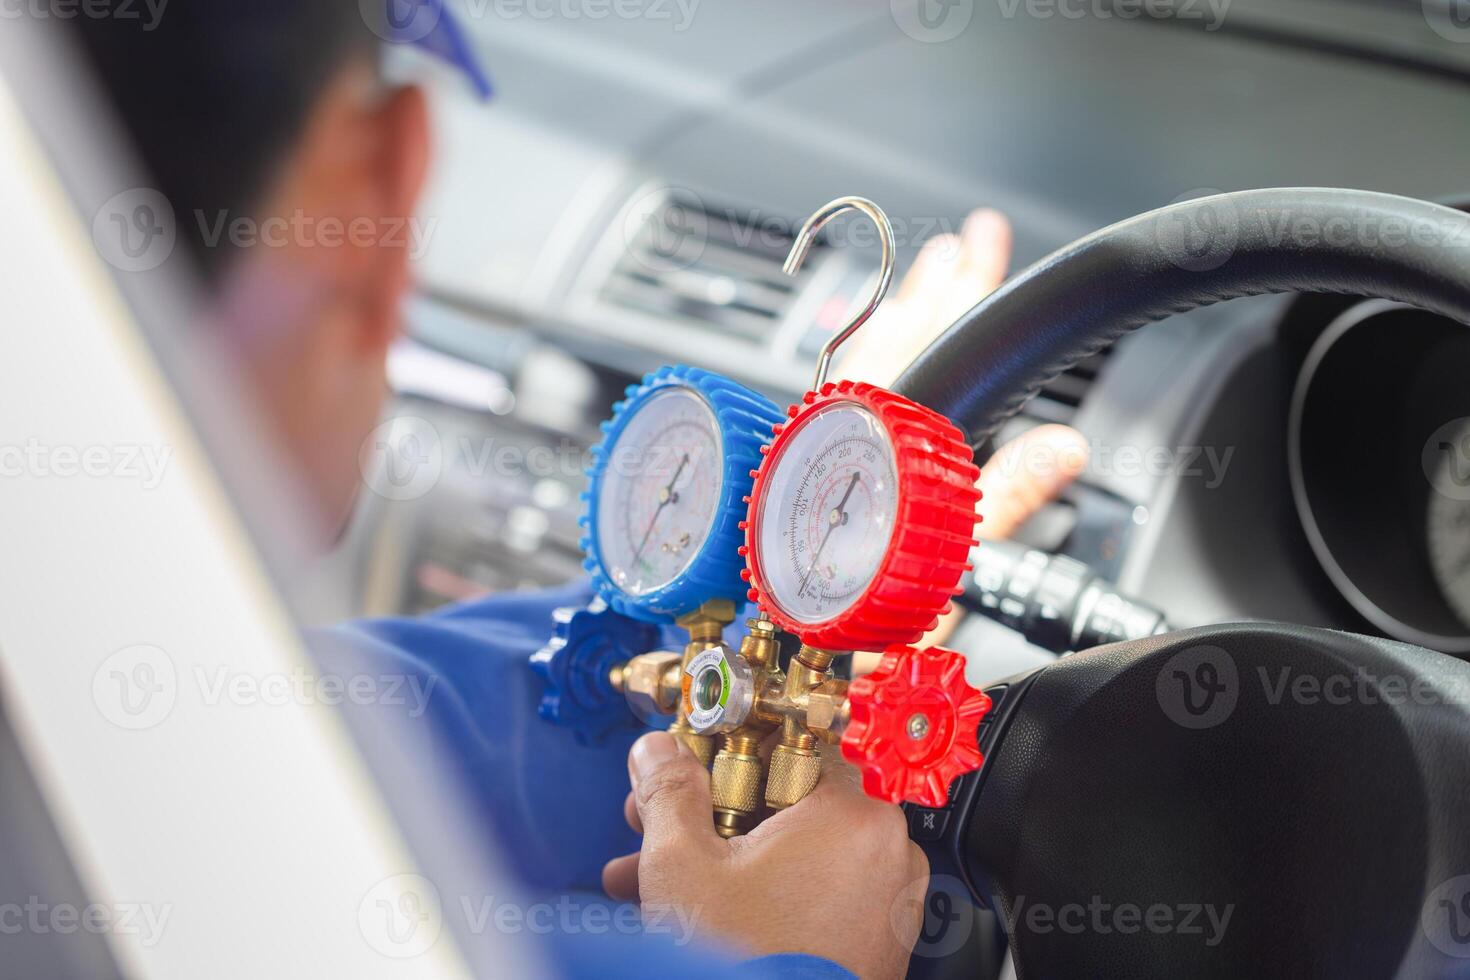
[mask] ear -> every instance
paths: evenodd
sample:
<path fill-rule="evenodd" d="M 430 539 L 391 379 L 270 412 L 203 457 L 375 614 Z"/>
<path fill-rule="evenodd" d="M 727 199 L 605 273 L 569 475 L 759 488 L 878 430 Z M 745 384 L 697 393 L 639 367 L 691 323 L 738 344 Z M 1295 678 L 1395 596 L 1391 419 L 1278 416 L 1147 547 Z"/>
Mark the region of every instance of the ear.
<path fill-rule="evenodd" d="M 303 219 L 304 225 L 289 235 L 284 259 L 298 280 L 314 284 L 316 297 L 311 319 L 319 344 L 337 347 L 337 355 L 379 360 L 398 330 L 401 298 L 411 285 L 410 261 L 426 224 L 417 221 L 415 211 L 426 178 L 430 151 L 428 109 L 423 91 L 411 85 L 380 94 L 369 70 L 346 71 L 325 93 L 303 132 L 265 213 L 281 220 Z"/>
<path fill-rule="evenodd" d="M 412 286 L 411 262 L 424 230 L 433 226 L 419 222 L 416 213 L 427 175 L 430 155 L 429 113 L 424 92 L 416 86 L 405 86 L 388 93 L 365 121 L 371 135 L 368 141 L 374 160 L 370 179 L 376 183 L 368 203 L 374 213 L 368 214 L 376 230 L 367 263 L 368 278 L 361 282 L 363 333 L 361 339 L 375 351 L 385 349 L 395 338 L 399 325 L 401 299 Z"/>
<path fill-rule="evenodd" d="M 410 261 L 419 241 L 413 231 L 433 225 L 412 223 L 426 176 L 430 149 L 426 99 L 416 87 L 383 92 L 370 64 L 345 68 L 318 98 L 257 212 L 258 243 L 235 257 L 232 278 L 243 291 L 231 303 L 231 333 L 265 415 L 329 521 L 345 518 L 358 485 L 356 448 L 378 418 L 386 386 L 386 353 L 399 329 L 401 300 L 411 284 Z"/>

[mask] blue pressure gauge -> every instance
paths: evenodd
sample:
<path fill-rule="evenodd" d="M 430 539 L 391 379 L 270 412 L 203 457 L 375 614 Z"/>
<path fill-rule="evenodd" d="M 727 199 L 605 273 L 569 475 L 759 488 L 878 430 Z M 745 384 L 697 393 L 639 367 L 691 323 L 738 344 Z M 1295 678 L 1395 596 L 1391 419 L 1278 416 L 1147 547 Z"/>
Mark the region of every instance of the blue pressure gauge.
<path fill-rule="evenodd" d="M 744 562 L 739 552 L 752 472 L 760 464 L 760 446 L 769 441 L 781 411 L 769 399 L 714 373 L 683 365 L 662 368 L 628 389 L 626 399 L 614 406 L 613 417 L 603 424 L 604 440 L 594 447 L 582 544 L 589 557 L 585 564 L 601 597 L 617 612 L 648 622 L 666 623 L 692 611 L 707 600 L 721 598 L 744 602 L 747 588 L 740 575 Z"/>

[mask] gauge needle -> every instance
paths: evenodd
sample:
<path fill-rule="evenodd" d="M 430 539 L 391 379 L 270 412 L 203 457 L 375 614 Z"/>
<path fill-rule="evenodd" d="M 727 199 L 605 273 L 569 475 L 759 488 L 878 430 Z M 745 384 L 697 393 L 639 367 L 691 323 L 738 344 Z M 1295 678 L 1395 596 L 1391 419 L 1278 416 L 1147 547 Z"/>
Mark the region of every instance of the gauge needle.
<path fill-rule="evenodd" d="M 660 502 L 633 557 L 633 563 L 637 562 L 647 544 L 656 524 L 658 518 L 667 505 L 677 500 L 677 495 L 674 491 L 674 487 L 689 461 L 689 457 L 686 453 L 682 458 L 668 485 L 662 488 L 659 493 Z"/>
<path fill-rule="evenodd" d="M 829 518 L 829 526 L 819 545 L 807 570 L 801 581 L 797 591 L 798 596 L 803 594 L 825 547 L 835 529 L 845 523 L 847 515 L 845 508 L 860 480 L 861 472 L 855 472 L 844 494 Z"/>

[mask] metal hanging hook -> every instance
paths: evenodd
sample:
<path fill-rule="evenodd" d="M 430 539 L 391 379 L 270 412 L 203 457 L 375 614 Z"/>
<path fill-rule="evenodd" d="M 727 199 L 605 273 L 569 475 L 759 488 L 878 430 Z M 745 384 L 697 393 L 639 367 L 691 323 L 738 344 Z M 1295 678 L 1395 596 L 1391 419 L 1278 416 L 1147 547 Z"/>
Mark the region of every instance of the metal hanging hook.
<path fill-rule="evenodd" d="M 859 211 L 872 220 L 879 231 L 881 250 L 880 270 L 874 291 L 865 307 L 841 329 L 834 334 L 822 348 L 818 362 L 813 389 L 819 391 L 826 380 L 834 352 L 869 319 L 883 299 L 891 284 L 895 268 L 895 241 L 892 225 L 883 210 L 873 202 L 861 197 L 849 196 L 833 200 L 814 213 L 801 228 L 782 269 L 789 277 L 797 274 L 822 227 L 833 218 L 849 210 Z"/>

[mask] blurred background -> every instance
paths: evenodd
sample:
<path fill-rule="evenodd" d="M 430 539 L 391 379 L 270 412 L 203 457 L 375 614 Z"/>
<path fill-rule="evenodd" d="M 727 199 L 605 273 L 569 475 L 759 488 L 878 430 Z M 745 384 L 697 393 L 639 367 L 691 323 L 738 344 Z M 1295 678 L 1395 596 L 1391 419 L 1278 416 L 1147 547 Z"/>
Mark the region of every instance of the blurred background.
<path fill-rule="evenodd" d="M 1015 270 L 1097 227 L 1173 201 L 1222 190 L 1289 184 L 1358 187 L 1451 201 L 1470 188 L 1470 22 L 1454 3 L 1215 0 L 1149 6 L 1104 0 L 848 0 L 646 3 L 598 16 L 577 4 L 464 2 L 457 5 L 498 90 L 486 106 L 453 73 L 396 48 L 386 69 L 432 81 L 439 160 L 422 218 L 418 293 L 393 364 L 394 418 L 427 419 L 443 450 L 441 479 L 367 495 L 332 572 L 353 578 L 349 613 L 418 610 L 480 591 L 560 582 L 577 571 L 580 455 L 625 384 L 670 360 L 723 370 L 785 401 L 806 388 L 819 347 L 864 291 L 878 262 L 870 229 L 839 223 L 795 280 L 779 272 L 793 230 L 819 204 L 844 193 L 875 199 L 894 219 L 903 269 L 928 237 L 958 230 L 969 209 L 1001 209 L 1015 225 Z M 1024 543 L 1072 557 L 1160 609 L 1176 624 L 1263 617 L 1344 626 L 1470 650 L 1464 551 L 1470 550 L 1470 522 L 1449 512 L 1432 519 L 1417 455 L 1429 430 L 1378 444 L 1378 464 L 1409 475 L 1410 497 L 1383 532 L 1401 551 L 1394 575 L 1333 567 L 1334 530 L 1313 529 L 1303 497 L 1340 476 L 1292 461 L 1292 403 L 1311 349 L 1351 302 L 1292 298 L 1237 302 L 1162 323 L 1056 379 L 1006 434 L 1045 420 L 1071 422 L 1093 443 L 1093 467 L 1081 484 L 1024 530 Z M 425 430 L 414 421 L 389 427 L 405 460 L 423 450 Z M 1428 551 L 1433 519 L 1466 544 L 1437 560 Z M 1426 330 L 1421 357 L 1470 358 L 1456 333 L 1448 356 Z M 1366 500 L 1336 521 L 1346 529 L 1386 511 Z M 1419 362 L 1410 357 L 1384 389 L 1404 393 Z M 1329 436 L 1307 436 L 1307 457 Z M 1358 336 L 1399 330 L 1380 322 Z"/>

